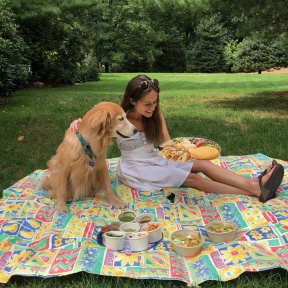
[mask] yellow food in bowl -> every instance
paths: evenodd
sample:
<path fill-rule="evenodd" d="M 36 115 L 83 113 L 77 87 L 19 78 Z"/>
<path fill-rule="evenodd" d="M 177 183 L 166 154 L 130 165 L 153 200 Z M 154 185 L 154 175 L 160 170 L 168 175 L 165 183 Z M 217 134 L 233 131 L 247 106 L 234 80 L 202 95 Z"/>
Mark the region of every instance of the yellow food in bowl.
<path fill-rule="evenodd" d="M 220 233 L 224 233 L 232 231 L 235 229 L 235 228 L 236 227 L 231 224 L 215 223 L 214 223 L 210 225 L 208 229 L 209 232 Z"/>
<path fill-rule="evenodd" d="M 182 234 L 178 233 L 180 234 L 176 235 L 175 236 L 172 240 L 175 244 L 177 244 L 181 246 L 187 247 L 191 247 L 200 245 L 202 241 L 200 235 L 190 235 Z"/>

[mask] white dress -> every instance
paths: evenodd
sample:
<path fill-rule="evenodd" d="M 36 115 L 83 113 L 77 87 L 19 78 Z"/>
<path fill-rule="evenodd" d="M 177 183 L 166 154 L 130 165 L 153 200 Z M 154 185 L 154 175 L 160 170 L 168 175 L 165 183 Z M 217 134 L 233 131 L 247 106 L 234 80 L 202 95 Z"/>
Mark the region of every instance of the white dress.
<path fill-rule="evenodd" d="M 121 152 L 117 173 L 119 180 L 126 185 L 134 189 L 155 192 L 167 187 L 180 187 L 186 179 L 191 171 L 194 162 L 177 162 L 172 160 L 168 160 L 158 155 L 157 151 L 152 144 L 149 144 L 146 139 L 144 132 L 139 132 L 127 139 L 120 138 L 116 138 L 116 142 Z"/>

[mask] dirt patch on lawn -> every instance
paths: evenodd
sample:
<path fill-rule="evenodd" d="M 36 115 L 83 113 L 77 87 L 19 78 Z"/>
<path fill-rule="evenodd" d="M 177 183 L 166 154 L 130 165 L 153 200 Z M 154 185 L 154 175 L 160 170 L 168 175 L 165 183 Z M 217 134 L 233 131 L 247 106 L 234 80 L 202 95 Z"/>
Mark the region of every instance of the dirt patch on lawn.
<path fill-rule="evenodd" d="M 282 68 L 278 70 L 274 69 L 269 70 L 271 71 L 264 71 L 261 73 L 266 74 L 283 74 L 288 73 L 288 68 Z"/>
<path fill-rule="evenodd" d="M 0 105 L 3 104 L 7 103 L 8 101 L 8 99 L 4 97 L 0 97 Z"/>
<path fill-rule="evenodd" d="M 287 97 L 288 99 L 288 91 L 282 91 L 280 92 L 273 92 L 272 95 L 279 97 L 284 97 L 282 98 L 286 97 L 285 98 Z"/>

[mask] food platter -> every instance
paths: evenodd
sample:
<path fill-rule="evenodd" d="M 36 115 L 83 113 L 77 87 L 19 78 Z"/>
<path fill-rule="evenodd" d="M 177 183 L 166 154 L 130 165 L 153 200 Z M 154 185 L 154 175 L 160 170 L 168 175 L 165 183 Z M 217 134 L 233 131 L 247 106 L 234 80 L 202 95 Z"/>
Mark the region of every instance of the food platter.
<path fill-rule="evenodd" d="M 218 158 L 220 156 L 221 148 L 219 144 L 211 140 L 203 138 L 195 137 L 178 137 L 171 140 L 165 142 L 161 144 L 158 148 L 158 154 L 164 158 L 175 161 L 182 162 L 190 162 L 196 159 L 205 159 L 210 160 Z"/>

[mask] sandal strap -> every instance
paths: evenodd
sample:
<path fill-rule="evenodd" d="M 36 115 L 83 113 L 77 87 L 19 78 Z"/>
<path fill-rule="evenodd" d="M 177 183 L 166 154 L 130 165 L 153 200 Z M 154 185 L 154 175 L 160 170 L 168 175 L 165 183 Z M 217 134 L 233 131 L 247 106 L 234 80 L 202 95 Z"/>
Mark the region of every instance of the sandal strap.
<path fill-rule="evenodd" d="M 263 187 L 262 179 L 265 174 L 264 172 L 266 171 L 263 171 L 261 175 L 258 177 L 259 181 L 259 184 L 261 192 L 259 199 L 261 202 L 265 202 L 266 199 L 269 194 L 269 190 L 268 190 Z M 264 195 L 263 195 L 264 193 L 266 197 L 265 198 L 264 200 Z"/>

